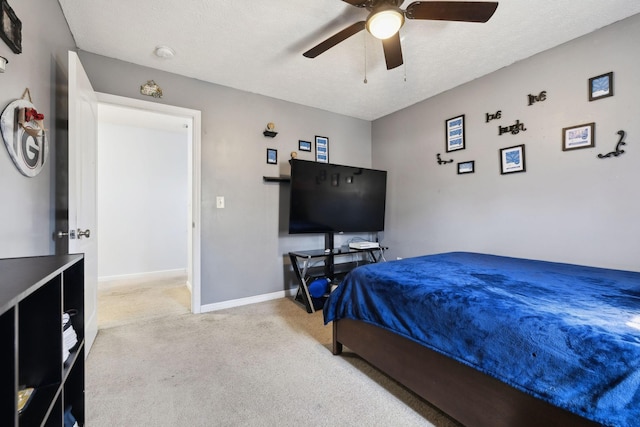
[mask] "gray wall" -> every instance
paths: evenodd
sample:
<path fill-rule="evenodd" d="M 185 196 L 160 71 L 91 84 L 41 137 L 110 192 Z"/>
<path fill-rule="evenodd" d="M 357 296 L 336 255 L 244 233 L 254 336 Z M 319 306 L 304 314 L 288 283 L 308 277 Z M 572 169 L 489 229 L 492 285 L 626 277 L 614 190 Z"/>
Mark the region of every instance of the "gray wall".
<path fill-rule="evenodd" d="M 640 192 L 638 184 L 640 177 L 640 57 L 637 53 L 637 42 L 640 38 L 640 15 L 636 16 L 520 62 L 374 122 L 372 126 L 373 166 L 389 170 L 388 215 L 384 243 L 390 246 L 389 258 L 462 250 L 583 264 L 640 271 Z M 563 127 L 596 122 L 596 147 L 565 152 L 561 150 Z M 508 175 L 500 175 L 498 149 L 525 143 L 527 172 Z M 466 149 L 445 154 L 444 121 L 460 114 L 466 114 Z M 588 102 L 588 78 L 614 71 L 614 96 Z M 595 156 L 615 150 L 618 129 L 627 131 L 625 153 L 619 157 L 602 160 Z M 526 132 L 498 136 L 498 126 L 513 125 L 517 119 L 525 124 Z M 475 160 L 476 173 L 457 176 L 456 162 Z M 528 106 L 527 95 L 547 91 L 547 100 Z M 499 109 L 503 118 L 486 123 L 486 113 L 495 113 Z M 435 161 L 438 152 L 444 160 L 455 159 L 453 164 L 439 165 Z"/>
<path fill-rule="evenodd" d="M 81 51 L 80 57 L 95 91 L 158 102 L 202 111 L 202 196 L 201 207 L 202 229 L 202 305 L 281 291 L 293 285 L 285 254 L 292 250 L 324 248 L 322 236 L 290 236 L 281 230 L 282 218 L 280 191 L 286 197 L 287 184 L 263 183 L 263 176 L 276 176 L 289 173 L 288 162 L 290 151 L 298 151 L 298 139 L 313 141 L 316 134 L 329 137 L 331 162 L 367 167 L 371 165 L 371 123 L 270 98 L 151 69 Z M 139 94 L 139 86 L 152 78 L 163 89 L 163 98 L 159 100 Z M 278 149 L 278 165 L 266 164 L 266 147 Z M 268 122 L 274 122 L 279 133 L 274 139 L 264 137 L 262 133 Z M 225 196 L 225 209 L 216 209 L 215 196 Z M 312 153 L 303 153 L 300 158 L 312 159 Z"/>
<path fill-rule="evenodd" d="M 55 251 L 52 236 L 54 229 L 54 204 L 55 174 L 56 118 L 60 117 L 56 102 L 56 91 L 65 91 L 55 82 L 66 81 L 68 50 L 74 49 L 75 45 L 57 1 L 43 1 L 23 0 L 9 2 L 22 24 L 22 54 L 14 54 L 4 42 L 0 39 L 0 54 L 9 60 L 5 74 L 0 74 L 0 105 L 3 109 L 11 102 L 21 97 L 25 88 L 29 88 L 35 108 L 45 115 L 45 127 L 49 130 L 48 135 L 50 147 L 49 157 L 42 172 L 34 178 L 26 178 L 15 167 L 2 141 L 0 151 L 0 258 L 50 254 Z"/>

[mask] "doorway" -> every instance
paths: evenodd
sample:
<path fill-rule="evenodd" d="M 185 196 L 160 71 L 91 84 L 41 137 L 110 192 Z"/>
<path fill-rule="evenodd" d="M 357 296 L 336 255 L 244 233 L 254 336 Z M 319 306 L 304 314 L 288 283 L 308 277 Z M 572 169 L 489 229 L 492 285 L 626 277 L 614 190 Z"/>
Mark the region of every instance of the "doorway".
<path fill-rule="evenodd" d="M 120 272 L 122 277 L 136 289 L 144 289 L 146 280 L 150 279 L 158 285 L 154 292 L 160 291 L 170 283 L 175 283 L 183 274 L 190 292 L 188 299 L 188 310 L 193 313 L 201 312 L 200 291 L 200 227 L 199 222 L 200 202 L 200 111 L 134 99 L 98 93 L 99 117 L 99 127 L 109 128 L 110 132 L 120 132 L 113 124 L 118 116 L 129 117 L 132 133 L 147 130 L 152 140 L 135 145 L 130 154 L 134 159 L 120 155 L 120 160 L 142 166 L 156 161 L 167 173 L 148 172 L 155 176 L 145 176 L 144 166 L 138 174 L 146 181 L 148 193 L 167 193 L 168 198 L 176 202 L 157 207 L 140 205 L 127 212 L 128 203 L 122 202 L 117 207 L 122 217 L 103 225 L 111 227 L 111 232 L 104 231 L 100 234 L 108 239 L 119 232 L 122 246 L 146 245 L 149 250 L 157 248 L 155 256 L 159 260 L 121 258 L 107 259 L 101 277 L 118 278 L 117 272 L 109 263 L 127 264 Z M 136 186 L 130 178 L 116 177 L 111 190 L 116 194 L 118 186 Z M 127 215 L 132 219 L 137 215 L 151 219 L 141 222 L 148 230 L 132 227 L 127 220 Z M 141 202 L 148 194 L 139 191 Z M 132 134 L 126 134 L 132 141 L 136 141 Z M 102 227 L 98 215 L 98 230 Z M 99 251 L 98 258 L 100 263 L 102 255 Z M 177 217 L 181 224 L 175 225 Z M 98 158 L 98 169 L 102 168 Z M 172 185 L 175 192 L 169 192 Z M 143 273 L 136 275 L 136 269 Z M 126 125 L 126 120 L 120 124 Z M 136 171 L 132 175 L 135 179 Z"/>

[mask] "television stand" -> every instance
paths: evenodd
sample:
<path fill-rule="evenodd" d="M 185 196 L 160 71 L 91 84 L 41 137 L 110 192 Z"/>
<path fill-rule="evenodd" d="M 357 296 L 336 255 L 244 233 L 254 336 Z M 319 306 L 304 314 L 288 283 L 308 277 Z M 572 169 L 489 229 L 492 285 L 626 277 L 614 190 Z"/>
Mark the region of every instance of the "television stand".
<path fill-rule="evenodd" d="M 309 314 L 321 309 L 330 292 L 319 298 L 312 297 L 307 286 L 317 278 L 327 278 L 331 281 L 330 285 L 338 285 L 347 273 L 357 266 L 383 261 L 383 254 L 386 247 L 359 249 L 349 248 L 348 246 L 336 249 L 317 250 L 289 252 L 292 266 L 299 286 L 294 300 L 303 305 Z M 336 258 L 341 259 L 340 263 L 335 262 Z"/>

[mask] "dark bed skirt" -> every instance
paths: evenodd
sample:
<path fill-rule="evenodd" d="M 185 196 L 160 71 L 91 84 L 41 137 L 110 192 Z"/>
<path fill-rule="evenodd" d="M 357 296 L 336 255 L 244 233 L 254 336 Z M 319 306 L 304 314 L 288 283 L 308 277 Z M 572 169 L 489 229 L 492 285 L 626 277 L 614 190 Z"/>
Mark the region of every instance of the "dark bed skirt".
<path fill-rule="evenodd" d="M 333 322 L 333 354 L 340 354 L 344 345 L 377 368 L 464 425 L 471 427 L 526 427 L 555 426 L 559 427 L 582 426 L 597 426 L 598 424 L 520 391 L 494 378 L 398 335 L 366 323 L 349 319 L 344 319 Z"/>

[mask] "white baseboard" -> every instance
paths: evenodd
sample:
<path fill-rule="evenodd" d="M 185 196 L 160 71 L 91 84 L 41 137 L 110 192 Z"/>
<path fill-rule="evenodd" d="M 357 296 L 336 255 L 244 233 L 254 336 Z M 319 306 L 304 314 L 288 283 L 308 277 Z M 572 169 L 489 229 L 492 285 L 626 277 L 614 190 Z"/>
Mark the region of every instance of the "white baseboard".
<path fill-rule="evenodd" d="M 242 306 L 257 303 L 288 297 L 294 296 L 297 289 L 290 289 L 272 293 L 259 295 L 216 303 L 203 305 L 201 307 L 201 313 L 210 312 L 230 308 Z"/>
<path fill-rule="evenodd" d="M 187 269 L 175 269 L 171 270 L 167 270 L 157 271 L 138 273 L 118 275 L 106 276 L 97 277 L 99 283 L 115 281 L 126 280 L 136 280 L 140 279 L 144 280 L 149 279 L 156 279 L 169 278 L 178 276 L 183 275 L 187 275 Z"/>

